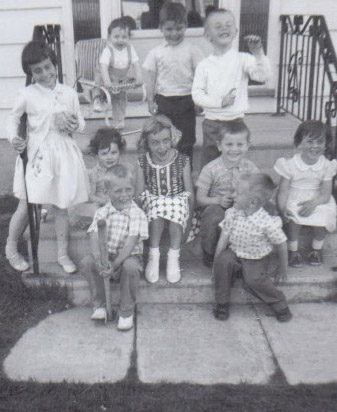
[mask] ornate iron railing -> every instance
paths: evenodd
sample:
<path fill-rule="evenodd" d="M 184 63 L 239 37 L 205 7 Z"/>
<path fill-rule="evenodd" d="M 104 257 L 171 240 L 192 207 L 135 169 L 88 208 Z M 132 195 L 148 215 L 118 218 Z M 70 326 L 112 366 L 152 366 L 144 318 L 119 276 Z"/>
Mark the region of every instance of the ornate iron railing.
<path fill-rule="evenodd" d="M 281 33 L 277 101 L 277 114 L 287 112 L 302 120 L 320 120 L 327 124 L 331 133 L 330 156 L 337 157 L 337 119 L 336 115 L 337 103 L 337 58 L 324 16 L 318 15 L 307 16 L 297 15 L 293 16 L 287 15 L 281 15 Z"/>

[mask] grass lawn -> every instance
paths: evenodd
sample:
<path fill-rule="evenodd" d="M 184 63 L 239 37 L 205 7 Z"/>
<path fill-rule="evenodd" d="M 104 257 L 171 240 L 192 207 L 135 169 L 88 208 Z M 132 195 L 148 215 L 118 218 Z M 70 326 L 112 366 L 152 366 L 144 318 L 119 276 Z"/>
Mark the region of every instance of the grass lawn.
<path fill-rule="evenodd" d="M 0 411 L 9 412 L 52 412 L 56 411 L 67 412 L 98 411 L 129 412 L 133 411 L 142 412 L 150 411 L 159 412 L 287 412 L 330 412 L 337 411 L 337 384 L 321 385 L 307 385 L 291 386 L 286 384 L 282 376 L 278 376 L 268 385 L 213 385 L 209 386 L 182 384 L 178 385 L 168 384 L 150 385 L 139 382 L 136 372 L 134 361 L 126 380 L 116 384 L 97 384 L 93 385 L 77 384 L 40 384 L 32 382 L 11 382 L 0 369 Z M 11 348 L 24 332 L 52 312 L 65 310 L 69 307 L 64 290 L 56 287 L 45 287 L 37 289 L 28 289 L 22 284 L 20 275 L 9 267 L 4 258 L 4 246 L 7 235 L 10 213 L 15 207 L 15 202 L 11 197 L 0 198 L 0 342 L 0 357 L 2 362 Z"/>

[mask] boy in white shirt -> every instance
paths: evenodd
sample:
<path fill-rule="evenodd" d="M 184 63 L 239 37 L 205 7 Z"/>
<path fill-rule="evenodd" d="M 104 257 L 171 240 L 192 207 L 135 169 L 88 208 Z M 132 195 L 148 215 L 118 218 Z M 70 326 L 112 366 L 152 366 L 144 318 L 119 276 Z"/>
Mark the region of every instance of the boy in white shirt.
<path fill-rule="evenodd" d="M 195 130 L 196 124 L 195 113 L 195 109 L 191 94 L 194 73 L 197 65 L 203 57 L 202 52 L 196 47 L 184 40 L 184 36 L 187 26 L 187 15 L 185 7 L 179 3 L 165 3 L 160 11 L 159 20 L 159 27 L 164 37 L 164 43 L 151 50 L 142 66 L 146 71 L 146 83 L 148 104 L 150 113 L 154 114 L 161 113 L 169 117 L 175 127 L 182 132 L 182 137 L 177 147 L 179 151 L 189 156 L 192 165 L 193 146 L 195 143 Z"/>
<path fill-rule="evenodd" d="M 224 122 L 232 121 L 241 122 L 248 107 L 248 78 L 263 83 L 271 77 L 271 70 L 269 62 L 263 51 L 260 37 L 253 35 L 247 36 L 249 49 L 252 54 L 239 52 L 233 49 L 233 42 L 237 33 L 234 16 L 230 11 L 223 9 L 218 9 L 213 11 L 207 16 L 204 25 L 206 38 L 213 44 L 213 53 L 199 63 L 196 69 L 192 90 L 192 96 L 195 103 L 205 109 L 205 119 L 203 123 L 203 147 L 202 166 L 219 156 L 216 144 L 218 130 Z"/>
<path fill-rule="evenodd" d="M 141 69 L 139 63 L 139 59 L 133 46 L 129 43 L 130 39 L 130 27 L 127 21 L 123 17 L 112 21 L 108 28 L 108 34 L 107 45 L 103 50 L 99 60 L 99 68 L 95 74 L 95 82 L 109 89 L 113 86 L 113 83 L 117 83 L 122 80 L 126 80 L 130 76 L 130 72 L 133 71 L 135 78 L 136 85 L 142 84 L 142 78 Z M 112 113 L 112 127 L 119 129 L 124 128 L 124 122 L 127 100 L 127 95 L 125 90 L 117 94 L 110 93 L 111 97 Z M 93 89 L 94 109 L 97 111 L 102 111 L 101 104 L 101 95 L 99 89 Z"/>

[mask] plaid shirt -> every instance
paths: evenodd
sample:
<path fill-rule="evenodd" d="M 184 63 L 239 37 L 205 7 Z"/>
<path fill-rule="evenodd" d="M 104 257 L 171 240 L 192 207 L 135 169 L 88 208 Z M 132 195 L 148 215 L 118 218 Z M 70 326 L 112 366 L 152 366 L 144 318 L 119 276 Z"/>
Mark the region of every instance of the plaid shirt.
<path fill-rule="evenodd" d="M 274 244 L 278 245 L 286 241 L 287 239 L 282 229 L 282 222 L 280 217 L 276 216 L 271 216 L 262 208 L 251 215 L 246 216 L 243 211 L 233 207 L 225 211 L 225 218 L 219 225 L 224 233 L 229 235 L 229 246 L 239 258 L 250 259 L 261 259 L 271 253 Z"/>
<path fill-rule="evenodd" d="M 148 238 L 148 221 L 143 211 L 133 202 L 130 207 L 122 210 L 117 210 L 109 201 L 107 204 L 97 210 L 94 216 L 93 221 L 88 230 L 87 233 L 98 232 L 97 223 L 100 219 L 104 219 L 107 224 L 108 251 L 112 254 L 117 255 L 124 246 L 127 238 L 130 236 L 139 236 L 131 255 L 143 254 L 143 245 L 142 241 Z"/>

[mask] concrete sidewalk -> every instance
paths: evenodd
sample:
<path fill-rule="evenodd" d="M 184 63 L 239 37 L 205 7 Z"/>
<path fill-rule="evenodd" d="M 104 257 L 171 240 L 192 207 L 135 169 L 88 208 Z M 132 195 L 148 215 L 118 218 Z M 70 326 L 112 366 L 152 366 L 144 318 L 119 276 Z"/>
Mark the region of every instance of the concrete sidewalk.
<path fill-rule="evenodd" d="M 278 323 L 262 305 L 232 305 L 230 319 L 224 323 L 213 319 L 211 304 L 138 304 L 135 328 L 128 332 L 117 332 L 116 322 L 105 324 L 90 321 L 91 310 L 87 308 L 76 308 L 57 314 L 53 314 L 25 333 L 4 361 L 4 371 L 11 380 L 35 380 L 39 382 L 78 382 L 91 383 L 120 381 L 127 377 L 147 383 L 169 382 L 174 383 L 188 382 L 208 385 L 217 383 L 236 384 L 243 382 L 252 384 L 285 383 L 293 385 L 301 383 L 325 383 L 337 381 L 337 366 L 336 359 L 337 329 L 335 325 L 337 306 L 331 303 L 305 303 L 290 305 L 294 316 L 288 324 Z"/>

